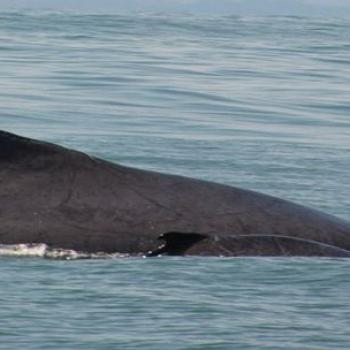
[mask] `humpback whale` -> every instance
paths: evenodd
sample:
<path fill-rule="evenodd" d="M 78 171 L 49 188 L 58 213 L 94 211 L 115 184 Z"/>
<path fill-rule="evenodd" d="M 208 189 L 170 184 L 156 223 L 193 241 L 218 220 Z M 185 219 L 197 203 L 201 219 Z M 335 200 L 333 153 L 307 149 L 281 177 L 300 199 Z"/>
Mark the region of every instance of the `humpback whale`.
<path fill-rule="evenodd" d="M 334 216 L 281 199 L 252 191 L 206 181 L 132 168 L 110 162 L 54 144 L 19 136 L 5 131 L 0 131 L 0 244 L 42 243 L 54 248 L 71 249 L 92 253 L 96 252 L 156 255 L 167 255 L 246 256 L 350 256 L 350 223 Z M 159 245 L 159 238 L 165 240 L 165 244 Z"/>

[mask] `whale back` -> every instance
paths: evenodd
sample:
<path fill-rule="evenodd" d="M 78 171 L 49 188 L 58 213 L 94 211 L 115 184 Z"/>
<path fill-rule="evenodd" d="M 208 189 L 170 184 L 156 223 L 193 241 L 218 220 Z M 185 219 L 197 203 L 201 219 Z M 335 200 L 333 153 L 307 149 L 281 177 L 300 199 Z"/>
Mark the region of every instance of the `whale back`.
<path fill-rule="evenodd" d="M 5 132 L 0 132 L 0 243 L 45 243 L 55 247 L 93 252 L 97 251 L 129 253 L 148 252 L 158 246 L 157 236 L 165 232 L 197 233 L 211 237 L 217 235 L 223 236 L 260 234 L 287 236 L 316 241 L 350 250 L 350 224 L 341 219 L 297 204 L 256 192 L 180 176 L 170 175 L 126 167 L 89 156 L 83 153 L 52 144 L 18 136 Z"/>

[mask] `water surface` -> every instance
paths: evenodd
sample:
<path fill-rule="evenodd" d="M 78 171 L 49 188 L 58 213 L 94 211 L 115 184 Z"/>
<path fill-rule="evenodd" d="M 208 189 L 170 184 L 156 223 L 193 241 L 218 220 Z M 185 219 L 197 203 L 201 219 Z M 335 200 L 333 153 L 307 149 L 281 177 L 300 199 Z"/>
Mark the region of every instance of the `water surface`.
<path fill-rule="evenodd" d="M 261 191 L 329 212 L 350 220 L 350 41 L 350 23 L 348 19 L 294 17 L 258 17 L 167 15 L 91 15 L 17 12 L 0 14 L 0 128 L 23 135 L 42 139 L 78 149 L 109 160 L 141 168 L 190 176 Z M 313 349 L 349 349 L 349 261 L 340 259 L 239 259 L 201 258 L 125 259 L 74 261 L 54 261 L 35 258 L 0 257 L 0 349 L 137 349 Z"/>

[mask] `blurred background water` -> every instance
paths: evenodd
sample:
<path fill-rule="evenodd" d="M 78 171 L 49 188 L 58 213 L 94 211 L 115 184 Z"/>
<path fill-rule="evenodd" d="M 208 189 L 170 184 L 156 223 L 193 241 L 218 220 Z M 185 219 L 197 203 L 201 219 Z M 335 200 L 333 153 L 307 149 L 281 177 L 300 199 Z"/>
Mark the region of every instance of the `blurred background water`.
<path fill-rule="evenodd" d="M 191 176 L 268 193 L 328 212 L 350 220 L 350 118 L 350 19 L 294 17 L 253 17 L 146 14 L 117 16 L 49 13 L 2 12 L 0 18 L 0 129 L 65 145 L 113 161 L 146 169 Z M 127 259 L 104 261 L 48 261 L 41 259 L 19 259 L 1 257 L 0 264 L 0 349 L 136 349 L 348 349 L 350 319 L 348 261 L 339 259 L 201 259 L 197 258 Z"/>

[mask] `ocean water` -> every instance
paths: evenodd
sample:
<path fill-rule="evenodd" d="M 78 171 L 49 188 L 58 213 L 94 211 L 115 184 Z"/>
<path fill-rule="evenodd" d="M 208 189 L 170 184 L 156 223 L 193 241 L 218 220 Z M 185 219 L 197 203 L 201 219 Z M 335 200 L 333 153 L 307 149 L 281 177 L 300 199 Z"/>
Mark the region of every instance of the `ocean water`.
<path fill-rule="evenodd" d="M 155 14 L 111 15 L 91 15 L 56 13 L 0 12 L 0 129 L 61 144 L 113 161 L 142 168 L 200 178 L 268 193 L 328 212 L 350 220 L 350 19 L 343 18 L 199 16 Z M 94 350 L 137 349 L 240 349 L 313 349 L 349 349 L 350 307 L 350 263 L 345 259 L 292 258 L 128 258 L 77 260 L 49 260 L 34 256 L 4 256 L 0 257 L 0 349 L 90 349 Z"/>

